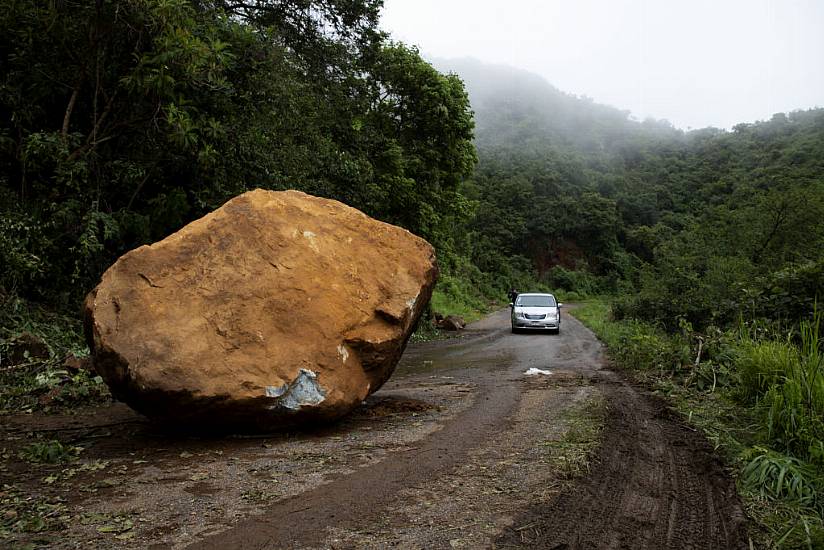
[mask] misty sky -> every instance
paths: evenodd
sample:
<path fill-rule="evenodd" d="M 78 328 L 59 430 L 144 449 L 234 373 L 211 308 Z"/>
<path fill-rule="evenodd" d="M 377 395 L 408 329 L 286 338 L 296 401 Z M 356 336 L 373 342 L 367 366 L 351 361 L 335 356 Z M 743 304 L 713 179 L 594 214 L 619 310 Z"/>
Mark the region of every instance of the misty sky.
<path fill-rule="evenodd" d="M 385 0 L 382 26 L 398 40 L 419 46 L 424 56 L 448 58 L 473 57 L 483 61 L 508 64 L 538 73 L 562 90 L 632 111 L 634 118 L 665 118 L 680 128 L 713 126 L 728 128 L 737 123 L 768 119 L 773 113 L 824 106 L 824 0 L 508 0 Z"/>

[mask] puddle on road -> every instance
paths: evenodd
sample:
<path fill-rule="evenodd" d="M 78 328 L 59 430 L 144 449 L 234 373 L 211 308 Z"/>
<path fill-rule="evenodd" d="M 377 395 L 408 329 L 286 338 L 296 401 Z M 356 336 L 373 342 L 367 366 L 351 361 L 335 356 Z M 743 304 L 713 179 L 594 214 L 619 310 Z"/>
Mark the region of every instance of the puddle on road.
<path fill-rule="evenodd" d="M 403 358 L 396 369 L 394 377 L 401 377 L 414 375 L 440 373 L 446 371 L 458 370 L 463 371 L 492 371 L 505 370 L 511 365 L 514 358 L 510 353 L 499 353 L 492 356 L 483 357 L 475 356 L 462 356 L 458 358 L 450 357 L 446 354 L 434 354 L 423 356 L 415 355 Z"/>
<path fill-rule="evenodd" d="M 397 367 L 394 376 L 399 376 L 430 373 L 452 367 L 458 367 L 454 362 L 448 362 L 438 359 L 420 359 L 416 360 L 402 361 Z"/>

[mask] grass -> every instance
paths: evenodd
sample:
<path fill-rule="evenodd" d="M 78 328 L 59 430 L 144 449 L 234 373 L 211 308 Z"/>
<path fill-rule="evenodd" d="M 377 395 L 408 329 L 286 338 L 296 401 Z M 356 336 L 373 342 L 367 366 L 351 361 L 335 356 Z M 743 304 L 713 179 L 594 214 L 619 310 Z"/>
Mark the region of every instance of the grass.
<path fill-rule="evenodd" d="M 797 361 L 797 350 L 787 341 L 757 341 L 745 336 L 740 347 L 740 356 L 738 362 L 738 371 L 741 378 L 740 390 L 742 398 L 752 403 L 757 402 L 769 389 L 773 385 L 779 381 L 789 366 Z"/>
<path fill-rule="evenodd" d="M 611 358 L 623 368 L 647 374 L 644 376 L 664 376 L 679 370 L 682 364 L 690 361 L 690 347 L 683 339 L 665 334 L 661 329 L 640 321 L 630 320 L 616 322 L 610 321 L 610 308 L 606 301 L 595 299 L 583 303 L 571 313 L 594 331 L 606 345 L 609 350 Z"/>
<path fill-rule="evenodd" d="M 703 354 L 696 363 L 698 336 L 686 325 L 680 334 L 668 334 L 649 324 L 633 320 L 612 321 L 609 304 L 595 299 L 574 310 L 573 314 L 599 336 L 617 366 L 628 371 L 666 396 L 688 422 L 700 429 L 731 466 L 745 507 L 755 526 L 751 535 L 759 548 L 824 548 L 824 450 L 822 444 L 824 412 L 824 379 L 819 329 L 822 320 L 819 314 L 813 322 L 801 323 L 800 344 L 753 337 L 745 330 L 700 334 Z"/>
<path fill-rule="evenodd" d="M 824 467 L 824 356 L 820 331 L 824 317 L 817 311 L 812 321 L 804 321 L 800 324 L 801 344 L 792 360 L 786 364 L 783 374 L 769 388 L 764 395 L 764 408 L 766 412 L 766 422 L 771 440 L 795 455 Z"/>
<path fill-rule="evenodd" d="M 470 281 L 446 274 L 441 276 L 435 288 L 430 305 L 431 310 L 444 316 L 455 315 L 462 317 L 468 323 L 479 319 L 485 314 L 503 304 L 482 293 L 480 289 L 472 285 Z"/>
<path fill-rule="evenodd" d="M 559 440 L 548 440 L 541 444 L 549 450 L 548 462 L 552 465 L 553 469 L 559 471 L 565 479 L 570 480 L 588 474 L 593 456 L 600 443 L 606 415 L 606 403 L 601 395 L 591 397 L 582 403 L 566 411 L 563 415 L 563 421 L 569 428 Z"/>
<path fill-rule="evenodd" d="M 498 304 L 493 304 L 481 302 L 475 300 L 465 301 L 437 290 L 433 294 L 431 305 L 432 310 L 446 317 L 452 315 L 462 317 L 467 323 L 475 321 L 481 318 Z"/>
<path fill-rule="evenodd" d="M 745 463 L 741 477 L 742 483 L 752 491 L 757 492 L 763 497 L 772 500 L 786 500 L 797 503 L 801 506 L 813 509 L 820 509 L 824 504 L 824 497 L 821 493 L 822 488 L 818 473 L 809 465 L 796 458 L 761 447 L 755 446 L 745 452 L 743 456 Z"/>

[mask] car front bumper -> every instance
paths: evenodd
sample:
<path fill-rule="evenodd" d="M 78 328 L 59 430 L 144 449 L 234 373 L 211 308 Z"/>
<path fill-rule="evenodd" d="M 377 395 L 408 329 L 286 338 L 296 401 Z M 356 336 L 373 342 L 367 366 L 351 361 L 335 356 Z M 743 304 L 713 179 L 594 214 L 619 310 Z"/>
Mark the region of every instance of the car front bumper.
<path fill-rule="evenodd" d="M 539 320 L 513 319 L 512 324 L 513 328 L 520 329 L 547 330 L 556 330 L 560 328 L 560 320 Z"/>

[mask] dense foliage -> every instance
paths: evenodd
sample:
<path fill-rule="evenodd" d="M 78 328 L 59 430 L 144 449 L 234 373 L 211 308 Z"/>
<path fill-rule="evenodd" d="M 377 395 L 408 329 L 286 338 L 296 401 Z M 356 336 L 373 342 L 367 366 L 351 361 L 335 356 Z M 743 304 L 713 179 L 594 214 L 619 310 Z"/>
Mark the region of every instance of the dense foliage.
<path fill-rule="evenodd" d="M 161 238 L 247 188 L 296 188 L 337 199 L 424 236 L 437 246 L 447 276 L 443 288 L 454 300 L 482 303 L 484 296 L 502 296 L 508 286 L 544 285 L 585 295 L 609 292 L 626 295 L 616 313 L 647 319 L 674 329 L 683 318 L 697 328 L 734 322 L 743 310 L 792 323 L 809 314 L 824 277 L 824 180 L 824 111 L 783 113 L 766 122 L 740 125 L 730 132 L 712 129 L 684 133 L 661 121 L 635 122 L 626 112 L 563 93 L 531 74 L 467 61 L 435 64 L 461 74 L 472 99 L 480 163 L 474 173 L 473 116 L 461 79 L 438 72 L 413 49 L 392 42 L 377 27 L 379 0 L 321 1 L 190 2 L 183 0 L 131 0 L 124 2 L 12 2 L 0 12 L 2 71 L 0 92 L 0 285 L 6 292 L 71 310 L 109 264 L 124 251 Z"/>
<path fill-rule="evenodd" d="M 54 306 L 73 309 L 107 266 L 126 250 L 163 237 L 239 193 L 251 188 L 298 189 L 343 201 L 381 219 L 404 226 L 449 251 L 453 226 L 462 223 L 469 211 L 458 186 L 474 167 L 473 124 L 466 94 L 458 77 L 440 75 L 411 48 L 391 42 L 377 27 L 380 0 L 265 1 L 243 2 L 156 0 L 4 2 L 0 14 L 0 226 L 0 288 Z"/>

